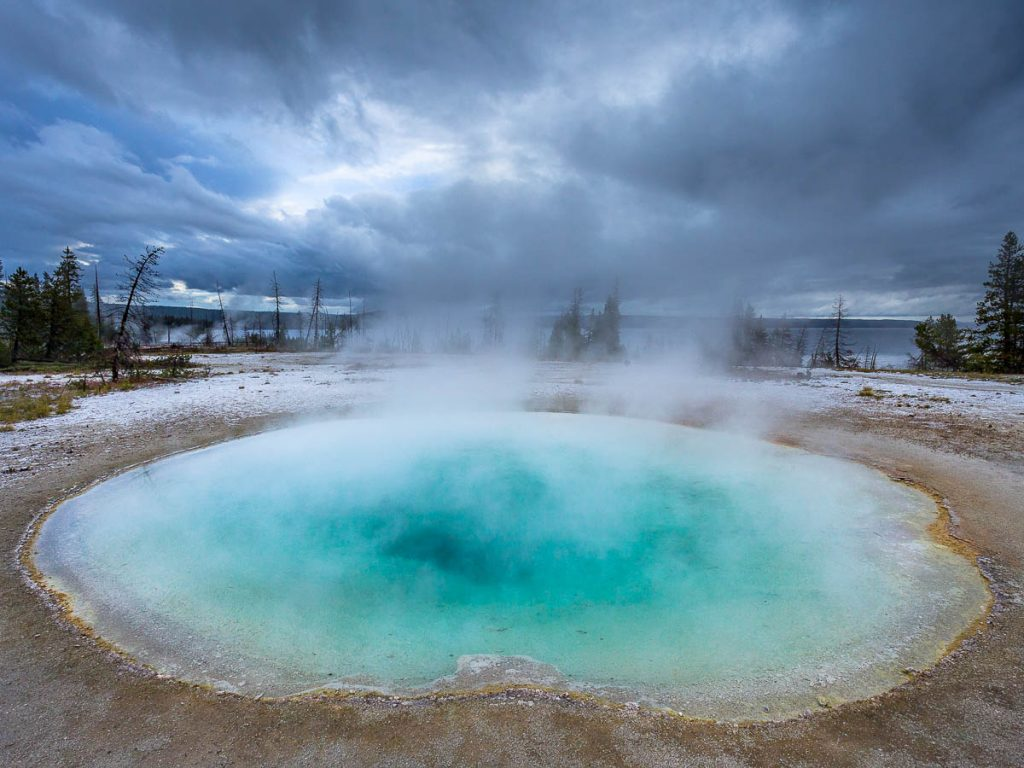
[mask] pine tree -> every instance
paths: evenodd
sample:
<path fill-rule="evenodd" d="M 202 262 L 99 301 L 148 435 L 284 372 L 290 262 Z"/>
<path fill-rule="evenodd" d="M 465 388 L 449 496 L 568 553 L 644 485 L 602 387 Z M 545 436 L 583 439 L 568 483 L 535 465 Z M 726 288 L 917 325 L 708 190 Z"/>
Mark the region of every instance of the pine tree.
<path fill-rule="evenodd" d="M 733 309 L 730 361 L 734 366 L 801 366 L 806 349 L 806 329 L 802 328 L 799 334 L 795 335 L 786 316 L 775 322 L 775 327 L 768 331 L 763 315 L 759 314 L 752 305 L 738 301 Z M 820 342 L 819 348 L 812 359 L 812 365 L 824 365 L 824 342 Z"/>
<path fill-rule="evenodd" d="M 602 312 L 596 319 L 593 335 L 593 342 L 602 348 L 599 353 L 610 357 L 616 357 L 622 354 L 622 348 L 620 331 L 621 321 L 620 303 L 617 286 L 607 298 Z"/>
<path fill-rule="evenodd" d="M 4 334 L 0 333 L 0 367 L 5 367 L 11 364 L 10 354 L 10 350 L 4 338 Z M 5 293 L 5 285 L 3 279 L 3 263 L 0 259 L 0 311 L 2 311 Z"/>
<path fill-rule="evenodd" d="M 52 276 L 44 274 L 42 296 L 46 317 L 46 333 L 44 356 L 49 360 L 78 358 L 96 351 L 99 346 L 99 339 L 89 317 L 88 305 L 81 284 L 81 268 L 74 252 L 69 248 L 65 248 L 59 265 Z"/>
<path fill-rule="evenodd" d="M 65 329 L 65 335 L 59 350 L 63 356 L 77 358 L 97 352 L 101 347 L 98 330 L 94 327 L 90 319 L 88 302 L 81 284 L 81 267 L 77 258 L 70 248 L 66 248 L 60 264 L 54 274 L 55 285 L 67 314 L 68 323 Z"/>
<path fill-rule="evenodd" d="M 495 294 L 485 312 L 483 320 L 484 347 L 497 348 L 503 346 L 505 321 L 500 295 Z"/>
<path fill-rule="evenodd" d="M 44 313 L 41 298 L 41 288 L 38 276 L 29 274 L 24 268 L 19 267 L 11 275 L 5 286 L 3 303 L 0 309 L 0 326 L 8 342 L 11 362 L 39 356 L 43 339 L 40 332 L 44 325 Z"/>
<path fill-rule="evenodd" d="M 40 298 L 44 317 L 44 345 L 43 356 L 48 360 L 54 360 L 56 356 L 55 352 L 58 342 L 62 335 L 62 329 L 65 319 L 62 305 L 53 281 L 49 273 L 44 272 L 42 281 Z"/>
<path fill-rule="evenodd" d="M 988 272 L 989 278 L 984 284 L 987 292 L 977 306 L 976 323 L 977 328 L 973 335 L 974 349 L 980 366 L 997 372 L 1010 373 L 1024 372 L 1024 250 L 1014 232 L 1010 231 L 1004 237 L 996 258 L 989 265 Z"/>
<path fill-rule="evenodd" d="M 583 330 L 582 305 L 582 291 L 578 288 L 574 293 L 573 300 L 568 310 L 557 319 L 552 329 L 548 344 L 547 355 L 550 359 L 559 360 L 579 360 L 585 348 L 587 340 Z"/>
<path fill-rule="evenodd" d="M 963 333 L 957 326 L 956 318 L 949 314 L 943 314 L 936 318 L 931 317 L 915 326 L 915 344 L 921 352 L 913 361 L 916 367 L 926 370 L 936 369 L 949 370 L 959 370 L 964 363 Z"/>

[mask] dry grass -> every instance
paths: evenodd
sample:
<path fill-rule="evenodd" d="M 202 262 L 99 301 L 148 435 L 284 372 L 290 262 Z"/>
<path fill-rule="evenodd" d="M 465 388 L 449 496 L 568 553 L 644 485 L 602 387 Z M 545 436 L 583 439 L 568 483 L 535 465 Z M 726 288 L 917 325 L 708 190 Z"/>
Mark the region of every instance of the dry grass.
<path fill-rule="evenodd" d="M 881 399 L 885 397 L 885 395 L 882 391 L 874 389 L 873 387 L 865 385 L 857 392 L 857 396 L 862 397 L 876 399 Z"/>
<path fill-rule="evenodd" d="M 43 418 L 56 414 L 65 414 L 73 408 L 74 396 L 72 392 L 44 383 L 6 385 L 0 389 L 0 430 L 7 432 L 12 431 L 16 423 Z"/>
<path fill-rule="evenodd" d="M 0 399 L 0 423 L 9 424 L 42 418 L 49 416 L 54 408 L 56 397 L 46 392 L 35 394 L 19 392 L 11 396 L 6 396 Z"/>
<path fill-rule="evenodd" d="M 73 406 L 73 396 L 68 392 L 62 392 L 57 398 L 56 402 L 53 405 L 54 412 L 57 414 L 64 414 L 70 411 Z"/>
<path fill-rule="evenodd" d="M 178 355 L 145 360 L 147 366 L 127 372 L 125 376 L 116 382 L 112 382 L 103 374 L 82 375 L 66 380 L 54 370 L 44 374 L 42 381 L 19 382 L 15 381 L 0 385 L 0 431 L 9 432 L 16 423 L 68 413 L 73 408 L 76 397 L 131 390 L 141 387 L 163 383 L 169 381 L 210 375 L 207 368 L 192 365 L 188 356 Z"/>
<path fill-rule="evenodd" d="M 73 379 L 69 384 L 70 388 L 78 395 L 93 395 L 106 394 L 111 392 L 128 391 L 135 389 L 142 384 L 151 382 L 151 380 L 143 382 L 137 379 L 122 378 L 116 382 L 112 382 L 104 378 L 91 378 L 84 377 L 77 379 Z"/>

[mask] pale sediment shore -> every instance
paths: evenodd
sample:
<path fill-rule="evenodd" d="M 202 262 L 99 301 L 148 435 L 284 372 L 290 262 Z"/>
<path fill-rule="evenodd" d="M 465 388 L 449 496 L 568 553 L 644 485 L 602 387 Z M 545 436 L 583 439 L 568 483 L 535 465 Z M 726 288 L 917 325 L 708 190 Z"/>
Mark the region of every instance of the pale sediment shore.
<path fill-rule="evenodd" d="M 763 436 L 859 461 L 932 490 L 949 505 L 954 532 L 979 550 L 997 598 L 985 625 L 935 668 L 885 695 L 789 721 L 744 727 L 694 722 L 562 696 L 519 691 L 481 698 L 443 697 L 414 702 L 258 701 L 202 690 L 126 668 L 90 641 L 59 624 L 20 573 L 14 549 L 34 516 L 73 488 L 131 464 L 318 414 L 373 408 L 404 386 L 406 367 L 284 357 L 220 359 L 216 364 L 233 372 L 207 380 L 86 399 L 76 411 L 1 435 L 0 534 L 10 555 L 0 575 L 0 762 L 17 765 L 375 764 L 481 764 L 650 765 L 695 760 L 728 765 L 843 764 L 1015 765 L 1024 753 L 1024 672 L 1024 604 L 1020 588 L 1024 559 L 1024 397 L 1019 386 L 857 374 L 798 381 L 772 375 L 768 381 L 733 381 L 717 386 L 665 375 L 649 385 L 659 395 L 629 399 L 636 391 L 619 371 L 595 366 L 544 365 L 503 394 L 511 401 L 525 390 L 534 403 L 731 426 L 755 423 Z M 887 391 L 880 400 L 857 394 L 865 382 Z"/>

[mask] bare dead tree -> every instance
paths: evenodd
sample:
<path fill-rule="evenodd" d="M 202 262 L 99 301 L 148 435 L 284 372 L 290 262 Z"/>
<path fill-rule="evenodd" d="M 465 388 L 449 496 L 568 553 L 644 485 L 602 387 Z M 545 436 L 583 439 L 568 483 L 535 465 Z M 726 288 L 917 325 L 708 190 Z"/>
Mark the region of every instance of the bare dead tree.
<path fill-rule="evenodd" d="M 841 358 L 841 328 L 844 317 L 845 308 L 844 299 L 840 293 L 833 306 L 833 316 L 835 320 L 834 349 L 834 359 L 836 362 L 836 367 L 840 367 L 839 362 Z"/>
<path fill-rule="evenodd" d="M 134 344 L 131 336 L 130 321 L 141 318 L 146 304 L 156 287 L 157 267 L 160 258 L 164 251 L 164 246 L 146 246 L 145 252 L 134 259 L 125 258 L 126 267 L 121 279 L 122 300 L 124 304 L 120 322 L 116 333 L 111 363 L 112 380 L 117 382 L 121 369 L 132 359 Z"/>
<path fill-rule="evenodd" d="M 276 345 L 280 345 L 282 338 L 281 309 L 281 298 L 279 282 L 276 276 L 276 272 L 274 270 L 272 286 L 274 298 L 275 311 L 274 318 L 274 339 Z"/>
<path fill-rule="evenodd" d="M 97 334 L 102 343 L 103 337 L 103 332 L 102 307 L 99 289 L 98 268 L 94 263 L 94 287 L 93 291 L 94 295 L 95 310 Z"/>
<path fill-rule="evenodd" d="M 846 338 L 842 328 L 843 319 L 847 319 L 847 307 L 844 297 L 840 294 L 834 302 L 832 316 L 834 320 L 833 367 L 838 368 L 851 368 L 856 366 L 857 360 L 851 353 L 846 342 Z"/>
<path fill-rule="evenodd" d="M 321 282 L 318 278 L 314 287 L 314 292 L 311 311 L 311 315 L 305 341 L 308 347 L 311 330 L 314 331 L 314 343 L 318 348 L 319 344 L 319 325 L 321 309 Z"/>
<path fill-rule="evenodd" d="M 216 285 L 216 289 L 221 315 L 223 328 L 226 344 L 228 347 L 232 346 L 232 338 L 230 326 L 224 307 L 221 290 L 218 282 Z"/>
<path fill-rule="evenodd" d="M 865 350 L 864 359 L 864 368 L 873 371 L 877 369 L 877 365 L 878 349 L 877 345 L 868 345 Z"/>

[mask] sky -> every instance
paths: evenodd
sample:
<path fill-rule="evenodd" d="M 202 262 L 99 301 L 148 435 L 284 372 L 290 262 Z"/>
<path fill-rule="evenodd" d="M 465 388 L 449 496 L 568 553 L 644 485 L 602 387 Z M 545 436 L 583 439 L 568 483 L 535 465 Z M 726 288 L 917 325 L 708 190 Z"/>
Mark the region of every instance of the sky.
<path fill-rule="evenodd" d="M 303 302 L 319 277 L 329 297 L 356 296 L 377 307 L 392 302 L 484 303 L 493 295 L 546 308 L 564 304 L 578 285 L 594 301 L 618 285 L 628 313 L 721 315 L 739 298 L 769 315 L 825 316 L 840 292 L 858 317 L 972 316 L 987 266 L 1007 229 L 1024 230 L 1024 8 L 1020 0 L 859 2 L 545 2 L 177 0 L 17 0 L 0 4 L 0 256 L 6 269 L 50 270 L 67 244 L 100 272 L 104 293 L 114 292 L 123 254 L 138 254 L 146 244 L 167 247 L 161 266 L 164 303 L 208 305 L 219 284 L 235 306 L 260 306 L 275 272 L 285 293 Z"/>

